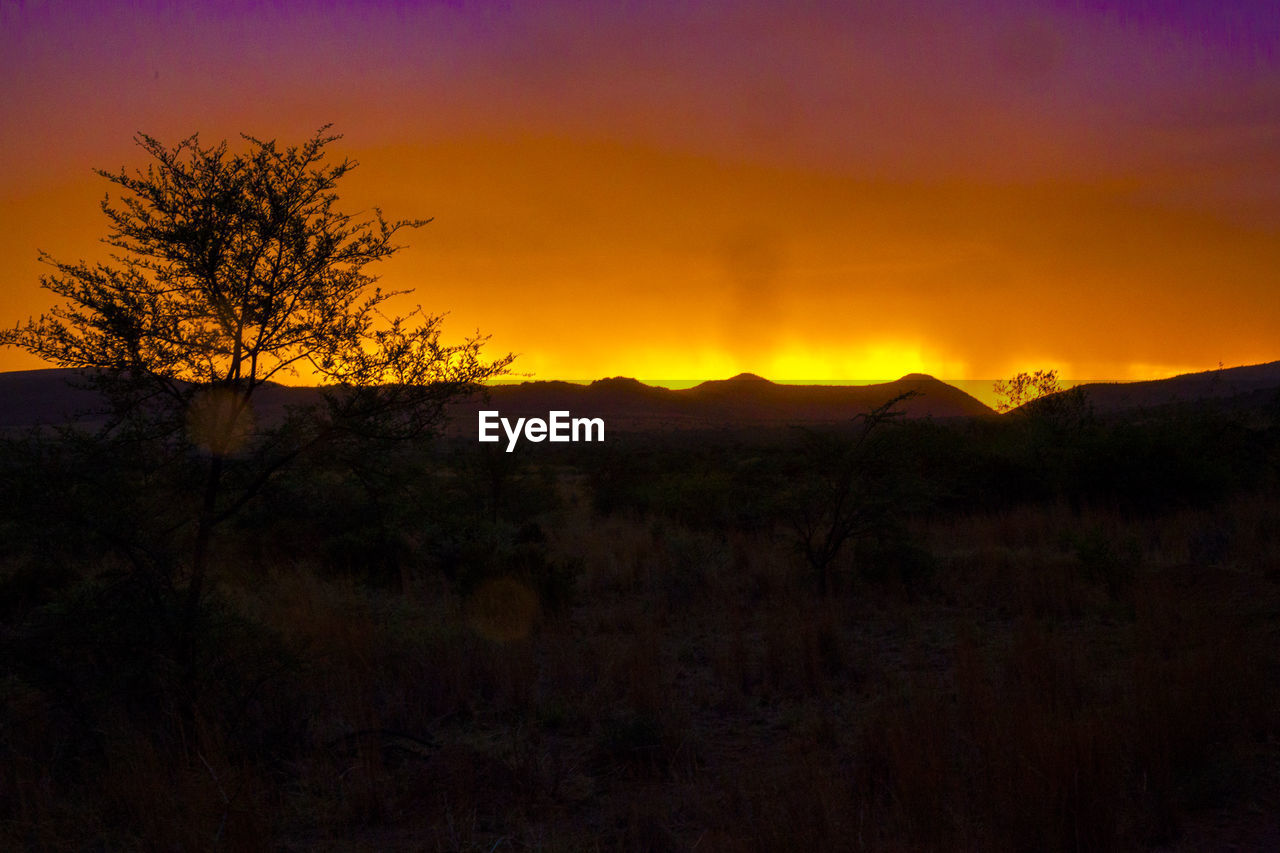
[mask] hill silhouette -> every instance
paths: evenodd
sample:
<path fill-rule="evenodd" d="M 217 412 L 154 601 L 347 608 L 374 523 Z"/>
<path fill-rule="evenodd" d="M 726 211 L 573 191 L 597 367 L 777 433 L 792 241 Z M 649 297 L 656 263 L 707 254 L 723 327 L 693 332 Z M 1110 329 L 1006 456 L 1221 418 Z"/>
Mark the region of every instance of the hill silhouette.
<path fill-rule="evenodd" d="M 494 386 L 450 407 L 453 432 L 464 434 L 474 428 L 477 411 L 494 408 L 507 417 L 540 417 L 553 410 L 568 410 L 576 416 L 602 417 L 611 430 L 690 428 L 770 424 L 839 422 L 871 410 L 901 394 L 915 392 L 898 405 L 907 417 L 959 418 L 995 416 L 990 408 L 966 392 L 926 374 L 913 373 L 891 382 L 860 386 L 779 384 L 749 372 L 726 379 L 706 381 L 690 388 L 674 389 L 649 385 L 629 377 L 600 378 L 588 384 L 541 380 Z M 1270 397 L 1280 389 L 1280 361 L 1267 364 L 1216 370 L 1151 381 L 1083 384 L 1081 388 L 1097 412 L 1105 413 L 1205 400 L 1244 405 Z M 92 424 L 101 403 L 93 392 L 79 387 L 77 370 L 55 368 L 0 373 L 0 430 L 62 424 L 77 419 Z M 268 383 L 255 397 L 256 416 L 265 423 L 281 417 L 287 407 L 317 401 L 319 388 Z"/>
<path fill-rule="evenodd" d="M 482 409 L 496 409 L 511 417 L 545 416 L 548 410 L 567 410 L 577 414 L 603 417 L 612 429 L 673 428 L 767 424 L 837 422 L 873 409 L 903 393 L 914 392 L 919 395 L 903 401 L 900 407 L 908 417 L 973 417 L 993 414 L 989 408 L 968 394 L 931 377 L 918 375 L 887 383 L 859 386 L 783 385 L 746 373 L 724 380 L 711 380 L 687 389 L 670 389 L 647 385 L 634 379 L 617 377 L 580 385 L 562 382 L 529 382 L 490 388 L 487 402 L 477 399 L 455 405 L 454 411 L 469 428 L 468 416 Z"/>
<path fill-rule="evenodd" d="M 1180 375 L 1164 379 L 1119 383 L 1104 382 L 1086 383 L 1078 386 L 1098 414 L 1208 400 L 1225 401 L 1233 400 L 1243 405 L 1260 395 L 1265 397 L 1280 387 L 1280 361 L 1263 364 L 1228 368 Z"/>
<path fill-rule="evenodd" d="M 604 418 L 612 429 L 674 428 L 771 423 L 813 423 L 845 420 L 877 407 L 901 394 L 914 391 L 917 395 L 902 402 L 901 407 L 908 417 L 967 417 L 991 415 L 991 410 L 970 395 L 931 377 L 915 374 L 893 382 L 861 386 L 782 385 L 749 373 L 724 380 L 711 380 L 687 389 L 667 389 L 622 376 L 600 379 L 585 385 L 561 381 L 531 381 L 494 387 L 450 407 L 451 418 L 460 429 L 471 430 L 477 411 L 493 408 L 510 417 L 544 416 L 550 410 L 566 410 L 578 415 Z M 62 424 L 77 418 L 92 424 L 100 404 L 94 393 L 78 386 L 79 372 L 66 368 L 0 373 L 0 429 Z M 267 384 L 255 396 L 256 416 L 267 423 L 283 414 L 286 407 L 316 401 L 318 388 Z"/>

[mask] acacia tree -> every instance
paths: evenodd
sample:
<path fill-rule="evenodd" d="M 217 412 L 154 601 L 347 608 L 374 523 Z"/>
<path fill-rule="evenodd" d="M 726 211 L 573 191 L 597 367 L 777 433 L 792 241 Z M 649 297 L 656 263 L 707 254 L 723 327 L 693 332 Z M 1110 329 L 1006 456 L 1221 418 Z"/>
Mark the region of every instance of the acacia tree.
<path fill-rule="evenodd" d="M 277 472 L 306 452 L 357 435 L 406 440 L 436 428 L 449 401 L 473 390 L 484 380 L 506 372 L 512 355 L 485 362 L 479 335 L 452 346 L 441 341 L 441 317 L 417 310 L 403 317 L 382 312 L 393 292 L 381 291 L 368 267 L 397 253 L 396 234 L 426 224 L 420 220 L 388 221 L 378 209 L 359 217 L 339 210 L 335 186 L 357 163 L 329 158 L 327 147 L 339 138 L 324 127 L 302 145 L 286 147 L 245 135 L 242 152 L 192 136 L 171 147 L 141 133 L 135 140 L 149 160 L 144 170 L 97 171 L 119 190 L 100 205 L 109 222 L 110 262 L 60 262 L 42 253 L 41 260 L 54 268 L 40 283 L 63 300 L 48 313 L 0 333 L 0 344 L 19 346 L 61 367 L 77 368 L 108 404 L 101 438 L 146 438 L 169 456 L 194 461 L 200 472 L 194 509 L 179 524 L 187 544 L 174 589 L 185 588 L 186 622 L 192 618 L 204 589 L 211 538 L 216 528 L 249 501 Z M 297 372 L 307 367 L 325 389 L 322 401 L 282 419 L 254 418 L 254 403 L 266 383 Z"/>
<path fill-rule="evenodd" d="M 1033 373 L 1022 372 L 1007 380 L 998 380 L 993 383 L 993 389 L 998 399 L 996 408 L 998 412 L 1005 413 L 1016 409 L 1025 404 L 1046 396 L 1058 393 L 1062 390 L 1056 369 L 1037 370 Z"/>

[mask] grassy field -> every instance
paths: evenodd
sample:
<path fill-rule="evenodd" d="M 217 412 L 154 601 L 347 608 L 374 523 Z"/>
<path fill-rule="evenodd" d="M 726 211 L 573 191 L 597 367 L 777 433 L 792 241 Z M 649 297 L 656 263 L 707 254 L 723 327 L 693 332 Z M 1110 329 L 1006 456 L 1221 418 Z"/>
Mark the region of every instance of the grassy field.
<path fill-rule="evenodd" d="M 173 850 L 954 850 L 1265 849 L 1280 846 L 1280 526 L 1275 422 L 1264 417 L 1171 416 L 1083 426 L 1039 423 L 888 425 L 854 457 L 849 433 L 625 437 L 581 453 L 492 454 L 461 442 L 387 461 L 401 477 L 373 481 L 318 463 L 283 477 L 251 504 L 215 548 L 216 582 L 192 631 L 176 629 L 172 591 L 128 554 L 147 545 L 145 521 L 164 493 L 133 494 L 104 473 L 117 509 L 107 512 L 87 470 L 15 442 L 5 453 L 23 501 L 5 517 L 0 745 L 0 845 L 8 849 Z M 845 500 L 859 521 L 826 564 L 805 555 L 806 535 L 841 523 L 831 505 Z M 195 665 L 176 667 L 175 636 L 196 637 Z"/>

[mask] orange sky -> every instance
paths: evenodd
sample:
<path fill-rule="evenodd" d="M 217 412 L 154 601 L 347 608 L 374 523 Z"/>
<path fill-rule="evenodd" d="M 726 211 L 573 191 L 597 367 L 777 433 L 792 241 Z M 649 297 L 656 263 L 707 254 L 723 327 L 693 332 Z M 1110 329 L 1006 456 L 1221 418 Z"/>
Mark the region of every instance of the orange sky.
<path fill-rule="evenodd" d="M 0 66 L 13 97 L 0 128 L 0 152 L 12 167 L 0 175 L 0 321 L 14 323 L 47 306 L 36 251 L 67 259 L 94 255 L 105 229 L 96 205 L 108 185 L 89 170 L 138 162 L 129 137 L 138 129 L 171 141 L 198 129 L 209 140 L 244 132 L 296 142 L 330 120 L 346 137 L 334 147 L 362 162 L 341 192 L 351 210 L 378 204 L 392 217 L 435 217 L 383 271 L 385 286 L 417 288 L 411 304 L 450 313 L 447 329 L 490 333 L 494 349 L 520 353 L 516 369 L 544 378 L 714 379 L 747 370 L 780 380 L 874 380 L 919 371 L 945 378 L 992 378 L 1043 365 L 1080 378 L 1134 378 L 1280 359 L 1280 87 L 1273 31 L 1203 11 L 1178 18 L 1126 17 L 1103 4 L 981 4 L 984 14 L 965 16 L 941 1 L 904 3 L 900 17 L 817 2 L 783 14 L 776 4 L 652 4 L 605 10 L 590 4 L 341 4 L 326 13 L 153 4 L 129 16 L 100 7 L 86 16 L 58 3 L 4 11 Z M 39 366 L 25 354 L 6 349 L 0 370 Z"/>

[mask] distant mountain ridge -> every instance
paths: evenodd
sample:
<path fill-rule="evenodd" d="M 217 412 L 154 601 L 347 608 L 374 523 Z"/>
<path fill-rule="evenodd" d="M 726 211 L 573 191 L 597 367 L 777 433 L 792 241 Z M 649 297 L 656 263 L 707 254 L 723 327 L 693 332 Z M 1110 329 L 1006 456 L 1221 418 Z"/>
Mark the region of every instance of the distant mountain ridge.
<path fill-rule="evenodd" d="M 991 409 L 965 392 L 919 373 L 893 382 L 861 386 L 781 385 L 749 373 L 724 380 L 711 380 L 686 389 L 670 389 L 623 377 L 602 378 L 587 384 L 541 380 L 494 386 L 449 407 L 452 422 L 463 429 L 473 429 L 480 409 L 495 409 L 505 417 L 545 417 L 549 411 L 566 410 L 577 416 L 602 417 L 612 429 L 706 427 L 771 423 L 814 423 L 842 421 L 875 408 L 901 394 L 916 393 L 899 405 L 908 417 L 967 417 L 991 415 Z M 0 373 L 0 428 L 12 429 L 40 425 L 57 425 L 92 412 L 100 405 L 94 393 L 77 386 L 77 370 L 51 369 Z M 257 418 L 269 421 L 283 413 L 286 406 L 315 402 L 320 390 L 316 388 L 267 384 L 254 395 Z"/>
<path fill-rule="evenodd" d="M 899 406 L 906 416 L 941 418 L 991 416 L 991 409 L 965 392 L 925 375 L 915 375 L 892 382 L 860 386 L 782 385 L 752 374 L 742 374 L 725 380 L 710 380 L 690 388 L 669 389 L 622 377 L 597 380 L 588 385 L 537 381 L 490 387 L 487 402 L 473 400 L 453 407 L 459 417 L 490 408 L 510 417 L 544 416 L 549 410 L 566 410 L 578 415 L 602 417 L 615 428 L 638 429 L 653 427 L 671 428 L 734 425 L 837 422 L 875 408 L 900 395 L 913 392 L 917 395 L 903 400 Z"/>
<path fill-rule="evenodd" d="M 1280 361 L 1261 364 L 1219 369 L 1180 375 L 1164 379 L 1127 382 L 1094 382 L 1075 386 L 1083 391 L 1096 412 L 1104 413 L 1207 400 L 1221 400 L 1280 389 Z"/>
<path fill-rule="evenodd" d="M 871 410 L 904 393 L 915 392 L 898 405 L 907 417 L 959 418 L 995 416 L 993 410 L 964 391 L 928 375 L 913 373 L 894 381 L 869 385 L 793 385 L 776 383 L 754 374 L 744 373 L 727 379 L 706 381 L 690 388 L 670 389 L 625 377 L 601 378 L 586 385 L 549 379 L 493 386 L 450 407 L 451 431 L 461 435 L 475 428 L 477 413 L 483 409 L 498 410 L 505 417 L 544 417 L 548 411 L 565 410 L 576 416 L 603 417 L 610 429 L 628 430 L 839 422 Z M 1158 380 L 1117 383 L 1090 383 L 1079 386 L 1096 411 L 1103 413 L 1161 406 L 1173 403 L 1241 397 L 1280 390 L 1280 361 L 1266 364 L 1215 370 Z M 61 424 L 98 407 L 95 393 L 76 386 L 78 371 L 56 368 L 0 373 L 0 429 Z M 316 388 L 267 384 L 255 396 L 256 416 L 267 423 L 280 416 L 287 406 L 313 403 L 321 392 Z"/>

